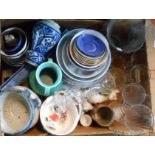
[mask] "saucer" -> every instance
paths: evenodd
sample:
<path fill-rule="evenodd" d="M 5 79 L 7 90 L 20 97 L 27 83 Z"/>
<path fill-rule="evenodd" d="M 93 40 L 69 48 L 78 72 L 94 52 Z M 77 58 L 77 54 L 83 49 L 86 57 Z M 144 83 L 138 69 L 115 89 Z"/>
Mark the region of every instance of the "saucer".
<path fill-rule="evenodd" d="M 73 45 L 72 49 L 70 49 L 69 53 L 71 58 L 72 58 L 75 63 L 83 68 L 91 69 L 95 68 L 93 69 L 96 69 L 101 66 L 102 66 L 106 63 L 108 54 L 106 50 L 104 54 L 102 57 L 96 59 L 92 58 L 89 58 L 82 55 L 78 52 L 76 51 L 78 50 L 74 44 Z"/>
<path fill-rule="evenodd" d="M 101 40 L 97 37 L 94 35 L 87 33 L 89 34 L 82 34 L 78 36 L 76 41 L 76 45 L 80 52 L 87 56 L 95 58 L 99 57 L 103 55 L 106 49 L 105 45 L 102 40 Z M 87 31 L 86 29 L 85 32 Z"/>

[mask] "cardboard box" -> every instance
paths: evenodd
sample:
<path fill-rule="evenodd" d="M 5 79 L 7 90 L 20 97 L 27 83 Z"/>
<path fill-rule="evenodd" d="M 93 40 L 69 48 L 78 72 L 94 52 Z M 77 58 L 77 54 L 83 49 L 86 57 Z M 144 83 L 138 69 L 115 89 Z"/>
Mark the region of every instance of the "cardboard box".
<path fill-rule="evenodd" d="M 155 56 L 155 28 L 150 21 L 151 20 L 147 20 L 145 21 L 146 29 L 146 54 L 147 58 L 146 58 L 148 65 L 150 76 L 150 83 L 151 101 L 152 109 L 154 116 L 155 114 L 155 60 L 154 62 Z M 130 134 L 126 128 L 120 124 L 116 122 L 114 122 L 113 126 L 113 130 L 108 129 L 110 128 L 106 128 L 95 126 L 87 127 L 83 127 L 79 124 L 76 129 L 69 135 L 128 135 Z M 95 29 L 102 32 L 105 36 L 106 34 L 106 28 L 108 21 L 109 20 L 64 20 L 58 19 L 60 20 L 55 19 L 55 21 L 59 23 L 63 28 L 71 29 L 78 28 L 86 28 Z M 31 20 L 27 19 L 21 20 L 16 20 L 10 19 L 12 20 L 6 19 L 8 20 L 1 20 L 1 22 L 2 28 L 13 25 L 19 26 L 22 25 L 31 25 L 38 20 Z M 30 135 L 35 136 L 48 135 L 42 128 L 39 122 L 36 126 L 26 133 L 23 135 Z M 152 135 L 155 131 L 155 125 L 154 127 L 154 131 L 151 133 L 140 133 L 138 134 Z"/>

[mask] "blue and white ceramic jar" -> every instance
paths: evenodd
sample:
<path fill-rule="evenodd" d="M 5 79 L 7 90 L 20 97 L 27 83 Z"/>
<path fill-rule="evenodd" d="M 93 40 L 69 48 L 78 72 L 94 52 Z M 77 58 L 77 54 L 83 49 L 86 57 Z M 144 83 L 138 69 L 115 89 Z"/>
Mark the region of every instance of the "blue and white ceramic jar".
<path fill-rule="evenodd" d="M 32 46 L 32 50 L 28 52 L 26 60 L 26 62 L 34 66 L 37 66 L 42 63 L 45 59 L 45 57 L 44 57 L 47 52 L 57 44 L 61 37 L 61 35 L 60 26 L 55 22 L 51 20 L 42 20 L 37 22 L 33 29 Z"/>

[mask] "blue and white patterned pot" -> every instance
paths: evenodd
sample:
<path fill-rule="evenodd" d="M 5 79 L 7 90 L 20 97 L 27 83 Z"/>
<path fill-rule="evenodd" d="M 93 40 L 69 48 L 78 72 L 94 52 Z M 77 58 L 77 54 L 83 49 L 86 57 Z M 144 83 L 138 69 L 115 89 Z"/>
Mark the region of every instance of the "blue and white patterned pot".
<path fill-rule="evenodd" d="M 38 122 L 39 118 L 39 114 L 41 103 L 41 101 L 37 95 L 29 89 L 25 87 L 19 86 L 15 86 L 17 87 L 13 87 L 8 90 L 5 91 L 0 94 L 0 98 L 1 104 L 0 102 L 1 118 L 1 130 L 5 133 L 11 135 L 20 135 L 26 132 L 30 129 Z M 4 105 L 6 101 L 7 96 L 12 94 L 20 96 L 20 99 L 24 100 L 23 104 L 27 107 L 29 112 L 29 116 L 28 120 L 23 128 L 22 128 L 18 130 L 13 129 L 8 123 L 5 118 L 4 113 Z M 14 112 L 15 109 L 11 108 L 9 109 L 10 115 L 11 117 L 15 118 L 17 113 Z M 15 121 L 16 121 L 16 119 L 12 120 Z M 20 111 L 20 109 L 17 110 Z"/>
<path fill-rule="evenodd" d="M 61 37 L 61 35 L 60 26 L 55 22 L 51 20 L 42 20 L 37 22 L 33 29 L 32 46 L 32 50 L 28 51 L 28 52 L 27 56 L 25 61 L 34 66 L 37 66 L 42 63 L 45 59 L 45 57 L 44 57 L 47 52 L 57 44 Z"/>

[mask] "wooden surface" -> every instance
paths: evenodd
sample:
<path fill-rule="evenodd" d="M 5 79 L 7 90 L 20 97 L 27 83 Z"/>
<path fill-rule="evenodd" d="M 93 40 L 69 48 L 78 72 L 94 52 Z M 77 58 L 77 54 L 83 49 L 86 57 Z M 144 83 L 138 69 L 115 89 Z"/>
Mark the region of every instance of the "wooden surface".
<path fill-rule="evenodd" d="M 153 25 L 152 24 L 150 20 L 146 20 L 146 41 L 147 51 L 147 55 L 148 67 L 150 71 L 150 88 L 151 96 L 152 110 L 155 117 L 155 26 Z M 154 133 L 155 131 L 155 124 L 154 126 Z"/>
<path fill-rule="evenodd" d="M 107 129 L 109 128 L 95 127 L 83 127 L 80 125 L 78 125 L 74 131 L 70 134 L 67 136 L 81 136 L 96 135 L 104 135 L 102 134 L 106 135 L 110 135 L 114 133 L 113 132 L 109 130 Z M 22 136 L 45 136 L 49 135 L 49 134 L 42 130 L 38 128 L 35 127 L 33 128 L 29 131 Z"/>

